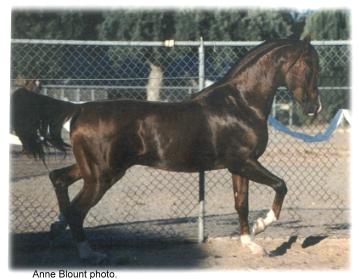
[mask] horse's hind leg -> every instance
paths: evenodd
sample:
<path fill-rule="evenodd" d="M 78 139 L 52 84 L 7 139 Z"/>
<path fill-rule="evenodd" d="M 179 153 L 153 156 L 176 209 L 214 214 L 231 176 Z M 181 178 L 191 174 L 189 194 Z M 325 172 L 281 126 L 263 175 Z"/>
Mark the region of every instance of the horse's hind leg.
<path fill-rule="evenodd" d="M 66 215 L 68 215 L 68 211 L 70 206 L 70 201 L 68 193 L 68 187 L 72 184 L 78 180 L 82 178 L 80 170 L 77 164 L 72 165 L 64 168 L 54 170 L 49 173 L 49 177 L 54 187 L 58 203 L 60 213 L 59 216 L 59 220 L 55 222 L 51 225 L 51 237 L 53 238 L 60 234 L 65 230 L 67 226 Z"/>
<path fill-rule="evenodd" d="M 260 254 L 262 255 L 266 253 L 264 249 L 253 241 L 249 235 L 248 214 L 248 179 L 238 175 L 232 175 L 232 176 L 235 205 L 235 208 L 238 213 L 240 225 L 240 238 L 243 245 L 248 247 L 255 254 Z"/>
<path fill-rule="evenodd" d="M 124 175 L 125 171 L 116 172 L 116 175 L 111 175 L 105 171 L 101 171 L 96 168 L 96 166 L 91 166 L 93 173 L 84 175 L 84 184 L 81 190 L 71 203 L 70 208 L 70 212 L 68 220 L 73 237 L 77 244 L 78 251 L 81 259 L 85 260 L 89 260 L 95 263 L 101 262 L 106 256 L 103 254 L 93 251 L 90 247 L 86 239 L 83 228 L 84 219 L 91 208 L 98 203 L 109 188 Z"/>
<path fill-rule="evenodd" d="M 71 203 L 71 213 L 69 217 L 69 223 L 73 237 L 77 243 L 78 251 L 81 259 L 94 261 L 96 263 L 101 262 L 105 257 L 106 255 L 93 251 L 90 247 L 86 239 L 83 228 L 84 219 L 91 208 L 98 203 L 105 193 L 110 187 L 113 183 L 109 180 L 105 178 L 94 179 L 88 179 L 84 178 L 84 185 L 82 189 L 78 195 L 74 199 Z"/>

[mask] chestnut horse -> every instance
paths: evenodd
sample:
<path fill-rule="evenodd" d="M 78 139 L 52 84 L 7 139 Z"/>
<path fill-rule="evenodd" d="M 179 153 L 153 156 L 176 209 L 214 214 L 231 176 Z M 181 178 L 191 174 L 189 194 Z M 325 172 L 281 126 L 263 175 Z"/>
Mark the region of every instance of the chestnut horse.
<path fill-rule="evenodd" d="M 266 149 L 268 138 L 267 120 L 270 113 L 274 96 L 279 86 L 286 86 L 293 94 L 295 99 L 307 115 L 316 115 L 321 108 L 317 85 L 318 65 L 318 56 L 308 37 L 302 40 L 280 40 L 265 42 L 249 51 L 222 79 L 198 93 L 190 100 L 177 103 L 166 103 L 128 100 L 117 100 L 93 102 L 78 104 L 57 100 L 21 89 L 12 94 L 12 124 L 25 149 L 37 157 L 44 158 L 43 145 L 52 145 L 64 151 L 67 145 L 60 136 L 63 123 L 71 118 L 71 126 L 70 139 L 76 163 L 67 167 L 51 171 L 49 177 L 55 189 L 61 215 L 60 220 L 52 225 L 52 232 L 63 230 L 69 225 L 81 258 L 100 261 L 106 256 L 91 249 L 84 234 L 83 223 L 88 212 L 103 196 L 110 187 L 123 177 L 127 169 L 134 165 L 143 165 L 165 170 L 183 172 L 196 172 L 227 168 L 232 175 L 235 205 L 239 218 L 241 243 L 255 253 L 264 254 L 265 250 L 254 242 L 254 237 L 279 217 L 287 188 L 284 181 L 269 171 L 259 163 L 258 159 Z M 276 192 L 272 207 L 265 218 L 259 218 L 250 230 L 248 222 L 248 180 L 269 186 Z M 67 188 L 78 179 L 84 179 L 83 187 L 76 197 L 70 202 Z"/>

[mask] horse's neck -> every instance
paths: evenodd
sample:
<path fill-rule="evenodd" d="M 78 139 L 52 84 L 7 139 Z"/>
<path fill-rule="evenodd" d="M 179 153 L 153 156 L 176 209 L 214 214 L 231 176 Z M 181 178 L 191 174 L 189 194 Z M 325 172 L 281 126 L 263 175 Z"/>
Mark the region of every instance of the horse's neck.
<path fill-rule="evenodd" d="M 253 110 L 264 118 L 267 119 L 270 113 L 277 88 L 282 84 L 281 67 L 281 63 L 277 61 L 272 61 L 274 57 L 266 57 L 266 58 L 251 66 L 244 70 L 232 79 L 231 83 L 237 90 L 240 98 Z"/>

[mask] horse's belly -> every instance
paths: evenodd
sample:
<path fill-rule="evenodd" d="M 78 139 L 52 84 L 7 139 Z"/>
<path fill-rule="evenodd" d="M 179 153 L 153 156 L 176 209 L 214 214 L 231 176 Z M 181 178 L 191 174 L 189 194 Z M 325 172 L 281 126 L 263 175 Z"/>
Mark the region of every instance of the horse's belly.
<path fill-rule="evenodd" d="M 138 157 L 138 162 L 139 164 L 170 171 L 191 172 L 195 172 L 203 170 L 209 170 L 223 168 L 223 164 L 219 163 L 213 150 L 213 148 L 209 147 L 204 144 L 201 146 L 195 143 L 181 142 L 177 140 L 172 144 L 167 145 L 165 148 L 156 146 L 149 152 Z"/>

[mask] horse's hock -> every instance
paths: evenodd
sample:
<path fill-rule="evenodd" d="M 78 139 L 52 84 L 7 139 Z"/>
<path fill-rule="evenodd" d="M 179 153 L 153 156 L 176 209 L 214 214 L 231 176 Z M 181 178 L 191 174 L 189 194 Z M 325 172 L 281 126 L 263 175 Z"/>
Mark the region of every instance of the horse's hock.
<path fill-rule="evenodd" d="M 349 144 L 350 130 L 347 126 L 339 128 L 328 141 L 313 143 L 304 143 L 270 127 L 269 146 L 260 161 L 271 170 L 286 181 L 288 188 L 288 194 L 285 200 L 280 220 L 265 231 L 263 236 L 279 236 L 297 235 L 305 237 L 311 235 L 320 235 L 347 236 L 349 227 L 348 172 Z M 93 236 L 108 241 L 107 235 L 114 239 L 197 239 L 198 199 L 199 174 L 177 173 L 155 170 L 147 167 L 135 166 L 128 170 L 124 178 L 112 188 L 91 212 L 85 221 L 85 225 Z M 63 71 L 49 71 L 46 63 L 50 52 L 61 46 L 65 55 L 70 55 L 73 48 L 81 49 L 81 46 L 54 44 L 49 48 L 42 43 L 30 43 L 12 42 L 12 73 L 15 77 L 17 72 L 26 72 L 26 56 L 30 49 L 40 50 L 37 67 L 42 79 L 47 80 L 41 93 L 54 97 L 80 101 L 106 97 L 107 91 L 116 96 L 145 99 L 146 83 L 141 83 L 141 78 L 145 79 L 143 68 L 140 61 L 134 57 L 132 68 L 121 68 L 122 73 L 116 73 L 122 77 L 127 77 L 125 84 L 99 71 L 97 84 L 92 80 L 76 82 L 78 73 L 74 68 Z M 47 176 L 47 171 L 40 161 L 35 163 L 22 154 L 18 152 L 13 152 L 11 162 L 11 188 L 10 223 L 11 232 L 17 234 L 26 234 L 36 232 L 46 232 L 59 213 L 54 192 Z M 340 99 L 345 103 L 339 104 L 337 96 L 348 96 L 349 46 L 337 44 L 331 45 L 319 43 L 315 45 L 320 55 L 321 70 L 320 87 L 325 110 L 314 123 L 303 120 L 285 89 L 278 93 L 273 113 L 284 124 L 292 124 L 291 128 L 310 134 L 315 134 L 324 130 L 333 113 L 328 107 L 346 107 L 346 97 Z M 205 172 L 205 234 L 212 237 L 238 234 L 238 217 L 234 207 L 230 174 L 226 170 Z M 172 57 L 166 56 L 162 86 L 159 99 L 172 101 L 186 99 L 189 92 L 195 92 L 192 81 L 198 70 L 196 63 L 197 48 L 192 46 L 179 45 L 176 52 L 192 63 L 180 63 Z M 207 79 L 214 80 L 225 72 L 233 57 L 241 56 L 252 44 L 245 45 L 221 46 L 219 42 L 214 53 L 208 52 L 205 59 L 217 60 L 217 65 L 205 62 Z M 250 222 L 252 223 L 260 216 L 264 217 L 273 199 L 274 192 L 267 188 L 250 183 Z M 50 169 L 68 165 L 73 159 L 71 153 L 64 160 L 62 155 L 53 153 L 47 161 Z M 117 53 L 141 53 L 141 48 L 134 46 L 114 46 L 108 48 Z M 64 71 L 73 78 L 72 85 L 62 85 L 58 81 Z M 186 71 L 191 73 L 191 77 L 166 76 L 166 69 L 172 73 Z M 79 190 L 82 182 L 78 182 L 70 191 L 72 196 Z M 342 71 L 332 72 L 330 65 L 334 63 L 339 67 L 343 67 Z M 92 68 L 96 69 L 100 67 L 94 58 Z M 87 46 L 87 48 L 96 48 L 101 49 L 101 45 Z"/>

